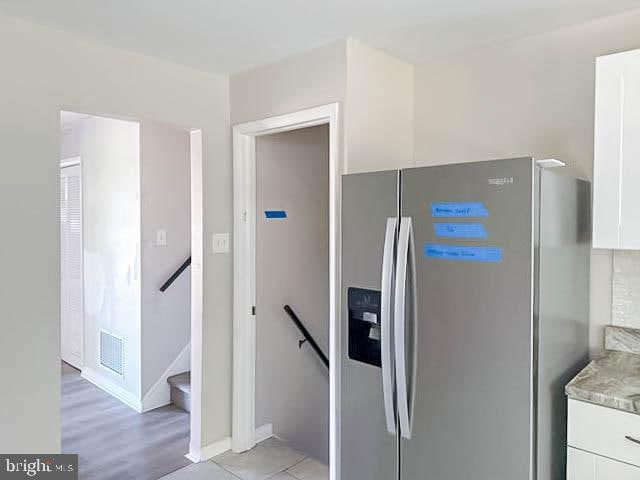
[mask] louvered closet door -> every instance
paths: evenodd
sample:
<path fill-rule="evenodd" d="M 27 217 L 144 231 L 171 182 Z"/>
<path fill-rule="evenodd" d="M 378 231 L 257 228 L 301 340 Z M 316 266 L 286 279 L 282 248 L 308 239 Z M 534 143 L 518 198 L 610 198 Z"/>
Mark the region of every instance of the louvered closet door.
<path fill-rule="evenodd" d="M 81 171 L 79 165 L 61 168 L 60 208 L 61 254 L 61 346 L 62 360 L 78 368 L 82 368 L 82 320 L 83 316 L 82 291 L 82 204 Z"/>

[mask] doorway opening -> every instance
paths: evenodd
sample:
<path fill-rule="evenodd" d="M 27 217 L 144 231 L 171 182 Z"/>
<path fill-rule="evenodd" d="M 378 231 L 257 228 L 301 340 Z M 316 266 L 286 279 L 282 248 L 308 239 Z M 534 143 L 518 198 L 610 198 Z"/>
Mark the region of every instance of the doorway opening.
<path fill-rule="evenodd" d="M 328 128 L 327 124 L 259 137 L 256 143 L 256 306 L 256 430 L 263 435 L 273 433 L 311 457 L 328 465 L 329 393 L 329 370 L 323 360 L 328 352 L 329 326 Z"/>
<path fill-rule="evenodd" d="M 201 132 L 148 120 L 134 120 L 63 111 L 60 118 L 61 346 L 61 441 L 63 453 L 79 453 L 81 478 L 101 479 L 125 476 L 153 480 L 191 463 L 198 454 L 201 408 L 198 394 L 202 368 L 199 349 L 190 347 L 200 343 L 202 332 L 202 282 L 200 242 L 193 242 L 202 224 L 198 184 L 201 176 Z"/>
<path fill-rule="evenodd" d="M 338 157 L 338 104 L 332 104 L 234 127 L 234 266 L 234 350 L 232 447 L 235 453 L 246 452 L 266 438 L 274 436 L 315 461 L 308 467 L 317 472 L 319 465 L 328 464 L 330 478 L 336 478 L 338 429 L 337 419 L 339 330 L 337 323 L 339 304 L 339 185 L 341 170 Z"/>

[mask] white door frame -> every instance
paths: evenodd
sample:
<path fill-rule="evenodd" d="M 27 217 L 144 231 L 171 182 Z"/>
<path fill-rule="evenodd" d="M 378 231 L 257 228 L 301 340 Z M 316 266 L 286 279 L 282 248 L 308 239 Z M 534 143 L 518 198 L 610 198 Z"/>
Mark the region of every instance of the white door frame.
<path fill-rule="evenodd" d="M 234 223 L 234 303 L 233 326 L 233 396 L 232 449 L 237 452 L 249 450 L 255 445 L 255 372 L 256 350 L 256 325 L 252 310 L 255 303 L 255 287 L 256 279 L 255 260 L 256 202 L 256 137 L 325 124 L 329 125 L 329 288 L 330 407 L 330 480 L 338 480 L 337 472 L 339 448 L 339 372 L 340 330 L 339 326 L 340 298 L 340 191 L 342 168 L 340 157 L 340 146 L 339 103 L 334 103 L 297 112 L 237 125 L 233 129 Z"/>
<path fill-rule="evenodd" d="M 84 187 L 82 161 L 81 156 L 74 156 L 72 157 L 64 158 L 60 160 L 60 171 L 66 168 L 76 166 L 80 167 L 80 213 L 82 220 L 82 229 L 80 235 L 80 273 L 81 277 L 80 284 L 80 310 L 81 314 L 80 327 L 81 344 L 80 349 L 80 367 L 84 368 L 84 357 L 85 341 L 84 336 L 85 326 L 84 303 Z M 62 315 L 60 318 L 62 326 Z"/>
<path fill-rule="evenodd" d="M 191 380 L 190 430 L 189 453 L 185 456 L 193 462 L 199 462 L 207 459 L 207 455 L 203 452 L 202 437 L 202 404 L 203 358 L 204 281 L 203 260 L 205 251 L 203 237 L 204 226 L 203 179 L 203 133 L 201 129 L 191 129 L 190 134 L 190 161 L 191 177 L 190 181 L 191 209 L 191 254 L 192 260 L 191 269 L 190 358 Z"/>

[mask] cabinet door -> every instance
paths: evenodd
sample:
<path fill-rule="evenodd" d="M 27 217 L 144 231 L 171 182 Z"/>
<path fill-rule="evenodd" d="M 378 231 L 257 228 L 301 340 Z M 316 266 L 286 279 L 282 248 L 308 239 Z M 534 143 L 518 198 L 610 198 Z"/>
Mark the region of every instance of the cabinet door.
<path fill-rule="evenodd" d="M 567 480 L 596 480 L 596 456 L 587 452 L 569 447 L 567 451 Z"/>
<path fill-rule="evenodd" d="M 620 179 L 622 132 L 622 101 L 623 93 L 621 76 L 623 63 L 623 58 L 617 54 L 598 58 L 596 65 L 595 128 L 593 187 L 593 248 L 619 249 L 620 243 L 620 228 L 621 220 L 620 201 Z"/>
<path fill-rule="evenodd" d="M 640 197 L 640 137 L 637 133 L 640 128 L 640 50 L 636 50 L 598 58 L 596 72 L 594 171 L 594 193 L 593 248 L 623 249 L 640 249 L 640 218 L 635 214 Z"/>
<path fill-rule="evenodd" d="M 596 475 L 595 480 L 636 480 L 640 479 L 640 468 L 636 467 L 620 462 L 615 461 L 607 458 L 598 456 L 596 459 Z M 590 479 L 593 477 L 584 477 Z"/>
<path fill-rule="evenodd" d="M 623 97 L 622 134 L 621 183 L 620 202 L 621 208 L 620 249 L 640 249 L 640 218 L 637 213 L 640 202 L 640 136 L 637 132 L 640 132 L 640 51 L 630 52 L 623 67 L 622 79 Z"/>

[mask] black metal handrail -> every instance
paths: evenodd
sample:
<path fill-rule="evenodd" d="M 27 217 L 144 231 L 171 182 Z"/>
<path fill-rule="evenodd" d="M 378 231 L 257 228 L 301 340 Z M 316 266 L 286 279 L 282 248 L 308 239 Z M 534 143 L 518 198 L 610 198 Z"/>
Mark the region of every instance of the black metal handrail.
<path fill-rule="evenodd" d="M 310 333 L 304 325 L 297 315 L 289 305 L 285 305 L 284 310 L 302 334 L 304 336 L 304 340 L 299 343 L 301 348 L 305 341 L 308 342 L 316 354 L 328 370 L 329 368 L 329 361 L 327 357 Z"/>
<path fill-rule="evenodd" d="M 160 288 L 160 292 L 165 292 L 175 281 L 191 264 L 192 258 L 190 255 L 189 258 L 174 272 Z"/>

